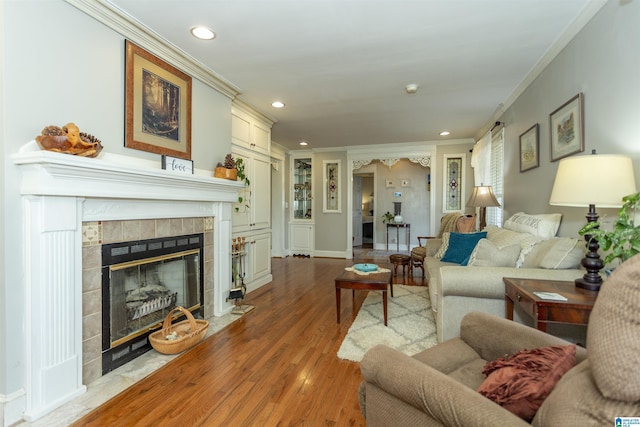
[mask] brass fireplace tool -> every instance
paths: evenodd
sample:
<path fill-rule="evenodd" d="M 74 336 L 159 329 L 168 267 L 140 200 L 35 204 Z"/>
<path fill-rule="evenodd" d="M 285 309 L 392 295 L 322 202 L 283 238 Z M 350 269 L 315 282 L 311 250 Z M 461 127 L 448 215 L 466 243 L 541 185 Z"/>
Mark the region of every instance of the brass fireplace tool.
<path fill-rule="evenodd" d="M 231 252 L 232 264 L 232 287 L 229 291 L 229 296 L 227 300 L 234 300 L 234 307 L 232 310 L 232 314 L 243 314 L 248 312 L 255 308 L 255 307 L 251 305 L 243 304 L 244 298 L 246 294 L 246 286 L 244 282 L 245 273 L 244 268 L 244 260 L 246 256 L 246 241 L 245 237 L 240 237 L 236 238 L 232 238 Z"/>

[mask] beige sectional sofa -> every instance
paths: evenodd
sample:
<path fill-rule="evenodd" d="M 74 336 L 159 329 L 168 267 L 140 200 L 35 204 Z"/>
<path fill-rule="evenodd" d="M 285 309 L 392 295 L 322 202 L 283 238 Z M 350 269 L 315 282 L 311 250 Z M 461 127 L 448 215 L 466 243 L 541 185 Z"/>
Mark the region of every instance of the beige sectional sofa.
<path fill-rule="evenodd" d="M 437 340 L 441 342 L 459 335 L 461 319 L 469 312 L 478 311 L 504 317 L 505 313 L 504 290 L 503 277 L 529 278 L 572 281 L 584 275 L 584 270 L 580 270 L 580 262 L 584 255 L 585 249 L 584 241 L 579 239 L 554 237 L 560 222 L 560 214 L 531 215 L 519 212 L 507 220 L 502 228 L 489 226 L 484 230 L 488 235 L 478 242 L 466 265 L 441 261 L 447 253 L 450 235 L 445 233 L 442 239 L 430 239 L 427 244 L 424 265 L 437 332 Z"/>

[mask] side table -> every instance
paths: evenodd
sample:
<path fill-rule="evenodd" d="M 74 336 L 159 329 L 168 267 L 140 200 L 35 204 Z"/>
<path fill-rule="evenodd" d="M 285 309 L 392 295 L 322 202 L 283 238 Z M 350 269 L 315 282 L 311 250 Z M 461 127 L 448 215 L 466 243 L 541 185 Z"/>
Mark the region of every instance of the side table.
<path fill-rule="evenodd" d="M 513 320 L 514 305 L 521 307 L 527 314 L 533 317 L 536 329 L 546 332 L 548 324 L 557 323 L 581 325 L 587 325 L 590 314 L 597 296 L 597 292 L 576 288 L 574 282 L 566 281 L 558 281 L 535 279 L 503 278 L 505 285 L 505 304 L 506 318 Z M 557 293 L 565 297 L 567 301 L 544 299 L 538 296 L 533 292 L 546 292 Z"/>
<path fill-rule="evenodd" d="M 355 296 L 355 290 L 381 291 L 382 295 L 384 325 L 387 326 L 388 311 L 387 310 L 387 289 L 389 289 L 393 298 L 393 292 L 392 273 L 388 269 L 384 272 L 372 273 L 365 275 L 358 274 L 353 271 L 344 270 L 339 276 L 335 278 L 336 303 L 337 317 L 337 323 L 340 323 L 341 297 L 341 289 L 352 289 L 352 306 Z"/>
<path fill-rule="evenodd" d="M 395 223 L 388 222 L 386 225 L 386 250 L 389 251 L 389 227 L 396 227 L 396 238 L 397 250 L 399 253 L 399 232 L 400 228 L 404 228 L 406 231 L 406 236 L 407 250 L 411 251 L 410 250 L 410 224 L 406 223 Z"/>

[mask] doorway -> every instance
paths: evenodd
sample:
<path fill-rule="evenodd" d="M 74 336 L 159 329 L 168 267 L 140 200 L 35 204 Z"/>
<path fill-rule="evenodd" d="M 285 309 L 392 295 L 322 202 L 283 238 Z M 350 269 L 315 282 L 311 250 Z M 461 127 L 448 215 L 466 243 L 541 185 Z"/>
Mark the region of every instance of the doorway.
<path fill-rule="evenodd" d="M 374 188 L 375 176 L 374 172 L 364 172 L 362 173 L 357 173 L 353 175 L 353 202 L 352 213 L 353 235 L 353 247 L 373 248 L 375 226 L 374 228 L 375 208 Z"/>

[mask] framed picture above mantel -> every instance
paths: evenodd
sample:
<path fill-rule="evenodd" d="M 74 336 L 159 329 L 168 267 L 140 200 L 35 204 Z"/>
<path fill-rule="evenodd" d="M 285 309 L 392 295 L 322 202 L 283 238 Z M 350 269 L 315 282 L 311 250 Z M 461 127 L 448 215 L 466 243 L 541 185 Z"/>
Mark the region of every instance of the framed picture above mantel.
<path fill-rule="evenodd" d="M 125 44 L 126 57 L 125 70 L 125 147 L 190 160 L 191 156 L 191 103 L 192 81 L 191 77 L 126 39 Z"/>

